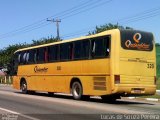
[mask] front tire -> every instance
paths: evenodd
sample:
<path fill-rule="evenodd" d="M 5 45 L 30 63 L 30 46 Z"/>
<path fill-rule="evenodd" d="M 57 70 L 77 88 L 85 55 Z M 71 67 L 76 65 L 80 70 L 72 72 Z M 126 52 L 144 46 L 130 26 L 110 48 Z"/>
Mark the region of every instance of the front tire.
<path fill-rule="evenodd" d="M 22 81 L 21 85 L 21 89 L 23 94 L 27 94 L 28 90 L 27 89 L 27 82 L 26 81 Z"/>
<path fill-rule="evenodd" d="M 82 98 L 83 92 L 82 85 L 77 81 L 73 83 L 72 86 L 72 94 L 74 99 L 76 100 L 80 100 Z"/>

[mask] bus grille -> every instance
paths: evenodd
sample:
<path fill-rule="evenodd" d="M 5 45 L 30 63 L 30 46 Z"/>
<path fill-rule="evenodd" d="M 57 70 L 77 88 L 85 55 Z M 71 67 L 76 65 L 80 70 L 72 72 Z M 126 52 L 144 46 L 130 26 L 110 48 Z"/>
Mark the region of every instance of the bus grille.
<path fill-rule="evenodd" d="M 94 90 L 106 90 L 106 77 L 95 77 L 93 78 Z"/>

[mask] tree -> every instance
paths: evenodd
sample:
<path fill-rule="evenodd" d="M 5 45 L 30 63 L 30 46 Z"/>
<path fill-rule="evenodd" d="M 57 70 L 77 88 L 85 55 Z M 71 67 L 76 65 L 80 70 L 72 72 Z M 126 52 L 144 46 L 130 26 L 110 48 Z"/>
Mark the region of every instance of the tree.
<path fill-rule="evenodd" d="M 90 31 L 89 34 L 90 35 L 102 32 L 106 30 L 117 29 L 134 29 L 130 27 L 125 27 L 118 25 L 118 22 L 117 24 L 113 24 L 109 23 L 110 24 L 101 25 L 99 28 L 97 25 L 94 31 Z"/>
<path fill-rule="evenodd" d="M 47 37 L 49 38 L 43 38 L 39 40 L 32 40 L 32 43 L 30 44 L 24 43 L 20 44 L 10 45 L 7 47 L 0 50 L 0 67 L 3 67 L 7 65 L 11 60 L 15 51 L 19 49 L 32 46 L 39 45 L 43 44 L 50 43 L 58 41 L 57 39 L 52 37 L 51 38 Z"/>

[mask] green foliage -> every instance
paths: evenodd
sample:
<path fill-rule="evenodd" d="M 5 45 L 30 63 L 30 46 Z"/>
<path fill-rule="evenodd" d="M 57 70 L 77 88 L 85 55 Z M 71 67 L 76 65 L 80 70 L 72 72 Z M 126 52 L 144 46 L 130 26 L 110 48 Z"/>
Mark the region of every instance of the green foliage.
<path fill-rule="evenodd" d="M 160 77 L 158 80 L 158 77 L 156 82 L 157 86 L 157 89 L 160 90 Z"/>
<path fill-rule="evenodd" d="M 157 69 L 157 78 L 160 78 L 160 44 L 156 44 L 156 63 L 157 67 L 156 65 Z"/>
<path fill-rule="evenodd" d="M 53 37 L 49 38 L 50 37 L 46 38 L 43 38 L 39 40 L 32 40 L 32 43 L 31 44 L 27 44 L 25 43 L 21 44 L 9 45 L 9 46 L 5 48 L 0 50 L 0 67 L 6 67 L 7 65 L 10 61 L 15 51 L 21 48 L 29 47 L 32 46 L 39 45 L 43 44 L 50 43 L 58 41 L 56 38 L 51 38 Z"/>
<path fill-rule="evenodd" d="M 90 31 L 89 34 L 90 35 L 102 32 L 106 30 L 117 29 L 134 29 L 130 27 L 124 27 L 117 24 L 113 24 L 109 23 L 110 24 L 101 25 L 99 28 L 97 25 L 94 31 Z"/>
<path fill-rule="evenodd" d="M 32 46 L 45 44 L 49 43 L 56 42 L 59 40 L 55 38 L 43 38 L 39 40 L 32 40 L 33 43 L 30 45 Z"/>

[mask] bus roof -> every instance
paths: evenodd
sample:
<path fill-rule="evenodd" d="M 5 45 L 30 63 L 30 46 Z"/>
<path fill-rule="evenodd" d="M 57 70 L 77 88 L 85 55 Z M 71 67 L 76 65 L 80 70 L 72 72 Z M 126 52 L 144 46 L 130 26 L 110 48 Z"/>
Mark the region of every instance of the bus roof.
<path fill-rule="evenodd" d="M 114 29 L 110 30 L 107 30 L 103 32 L 92 35 L 79 37 L 80 38 L 75 38 L 61 41 L 51 43 L 40 45 L 29 47 L 20 49 L 15 51 L 15 53 L 18 52 L 26 50 L 34 49 L 38 48 L 45 47 L 58 44 L 70 42 L 79 40 L 92 38 L 100 36 L 108 35 L 113 33 L 117 31 L 117 32 L 121 30 L 118 29 Z"/>

